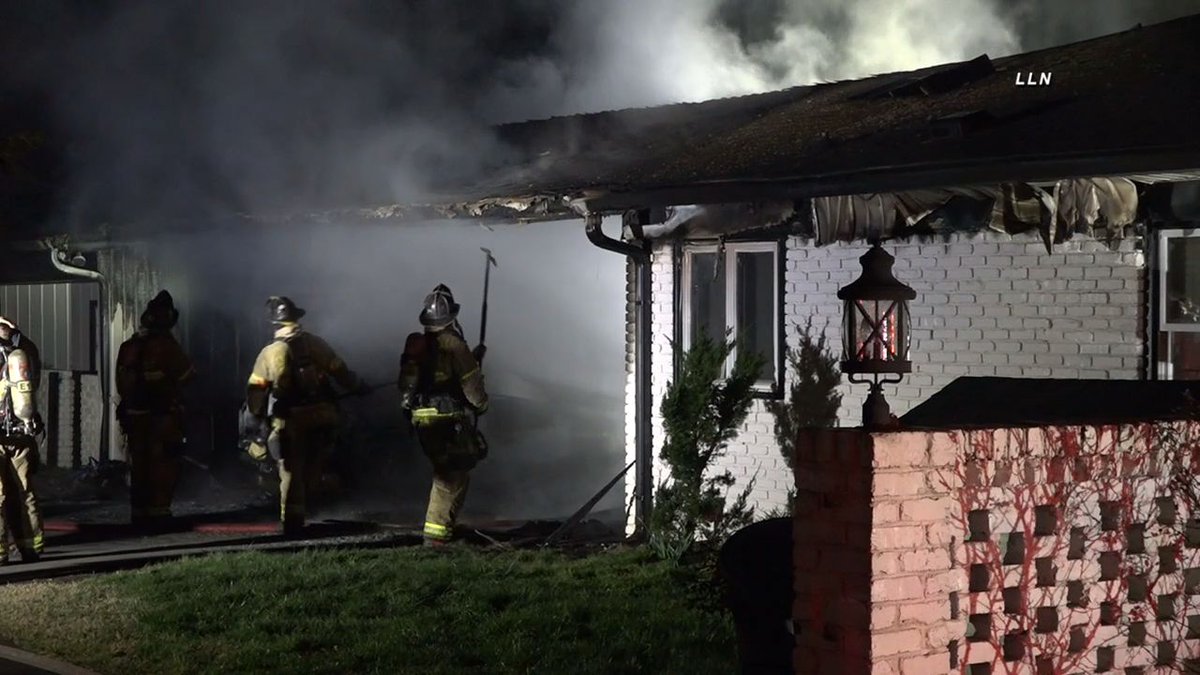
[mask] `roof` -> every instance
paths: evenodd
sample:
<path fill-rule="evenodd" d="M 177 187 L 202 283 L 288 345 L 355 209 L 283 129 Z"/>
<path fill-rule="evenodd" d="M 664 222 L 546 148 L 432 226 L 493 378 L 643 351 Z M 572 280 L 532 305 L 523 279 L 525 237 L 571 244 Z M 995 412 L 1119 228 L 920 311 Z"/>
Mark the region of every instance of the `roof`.
<path fill-rule="evenodd" d="M 1021 180 L 1200 170 L 1200 129 L 1193 121 L 1194 101 L 1200 100 L 1200 14 L 1073 44 L 992 60 L 985 56 L 955 64 L 705 102 L 587 114 L 499 126 L 500 139 L 514 152 L 512 160 L 471 185 L 445 186 L 442 202 L 474 202 L 477 211 L 493 206 L 488 200 L 530 199 L 519 208 L 557 208 L 566 199 L 585 198 L 593 211 L 677 204 L 744 201 L 789 195 L 793 198 Z M 1016 86 L 1016 78 L 1045 72 L 1052 77 L 1050 86 Z"/>
<path fill-rule="evenodd" d="M 1184 418 L 1195 401 L 1200 401 L 1200 381 L 1173 381 L 960 377 L 900 418 L 904 427 L 939 429 L 1013 427 L 1049 425 L 1114 424 Z"/>

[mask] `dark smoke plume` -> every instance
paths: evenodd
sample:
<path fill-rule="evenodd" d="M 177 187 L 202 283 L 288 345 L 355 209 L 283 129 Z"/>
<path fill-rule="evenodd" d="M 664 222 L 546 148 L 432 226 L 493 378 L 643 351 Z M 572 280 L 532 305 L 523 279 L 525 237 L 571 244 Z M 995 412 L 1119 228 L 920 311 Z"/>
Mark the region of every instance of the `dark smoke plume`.
<path fill-rule="evenodd" d="M 0 5 L 0 134 L 7 120 L 34 120 L 63 153 L 63 172 L 45 228 L 83 233 L 104 222 L 136 224 L 145 237 L 184 225 L 202 234 L 157 237 L 151 250 L 192 307 L 219 307 L 223 327 L 258 345 L 266 334 L 260 309 L 266 294 L 287 293 L 311 308 L 310 326 L 333 342 L 368 379 L 392 378 L 402 338 L 411 329 L 422 294 L 441 281 L 460 292 L 472 333 L 482 272 L 479 245 L 494 248 L 503 265 L 495 280 L 488 374 L 494 393 L 509 400 L 507 419 L 498 414 L 489 421 L 497 446 L 479 477 L 475 505 L 511 515 L 560 515 L 573 509 L 623 465 L 623 262 L 588 245 L 577 221 L 493 232 L 458 222 L 387 228 L 333 223 L 319 227 L 203 232 L 230 213 L 273 213 L 400 202 L 484 171 L 508 156 L 488 130 L 493 123 L 607 109 L 709 99 L 925 66 L 987 54 L 996 58 L 1200 11 L 1200 1 L 909 0 L 521 0 L 513 2 L 339 2 L 288 0 L 185 2 L 178 0 L 41 0 Z M 361 414 L 380 426 L 395 425 L 395 411 L 383 396 Z"/>

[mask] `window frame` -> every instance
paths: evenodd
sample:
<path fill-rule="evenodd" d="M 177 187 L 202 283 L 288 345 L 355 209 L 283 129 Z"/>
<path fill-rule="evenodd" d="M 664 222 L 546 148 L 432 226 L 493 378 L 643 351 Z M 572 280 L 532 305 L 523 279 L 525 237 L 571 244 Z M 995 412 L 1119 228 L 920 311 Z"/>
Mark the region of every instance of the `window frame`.
<path fill-rule="evenodd" d="M 1177 324 L 1169 323 L 1167 319 L 1167 295 L 1165 291 L 1167 287 L 1167 277 L 1169 270 L 1168 244 L 1170 240 L 1200 238 L 1200 229 L 1182 228 L 1170 228 L 1157 231 L 1156 249 L 1158 268 L 1158 296 L 1155 301 L 1158 314 L 1157 329 L 1161 331 L 1178 332 L 1200 332 L 1200 323 L 1190 324 Z"/>
<path fill-rule="evenodd" d="M 736 336 L 737 290 L 736 257 L 738 253 L 771 253 L 773 265 L 773 303 L 775 316 L 772 328 L 774 376 L 758 380 L 753 389 L 755 398 L 782 399 L 786 358 L 786 337 L 784 327 L 784 262 L 786 258 L 786 238 L 758 239 L 694 240 L 678 243 L 676 247 L 675 321 L 676 343 L 681 346 L 676 355 L 680 356 L 691 346 L 692 312 L 690 292 L 693 269 L 693 255 L 699 253 L 717 253 L 723 251 L 722 265 L 725 272 L 725 319 L 727 328 L 732 327 Z M 726 369 L 731 368 L 737 356 L 736 345 L 726 363 Z M 675 366 L 678 371 L 680 359 L 676 358 Z"/>
<path fill-rule="evenodd" d="M 1170 323 L 1167 318 L 1167 277 L 1169 270 L 1168 244 L 1171 240 L 1178 239 L 1200 238 L 1200 227 L 1175 226 L 1154 228 L 1153 247 L 1151 258 L 1153 266 L 1151 292 L 1151 321 L 1150 352 L 1152 356 L 1152 362 L 1149 370 L 1154 380 L 1174 380 L 1171 333 L 1200 333 L 1200 323 L 1194 324 Z M 1159 343 L 1165 333 L 1167 337 L 1165 350 L 1159 348 Z"/>

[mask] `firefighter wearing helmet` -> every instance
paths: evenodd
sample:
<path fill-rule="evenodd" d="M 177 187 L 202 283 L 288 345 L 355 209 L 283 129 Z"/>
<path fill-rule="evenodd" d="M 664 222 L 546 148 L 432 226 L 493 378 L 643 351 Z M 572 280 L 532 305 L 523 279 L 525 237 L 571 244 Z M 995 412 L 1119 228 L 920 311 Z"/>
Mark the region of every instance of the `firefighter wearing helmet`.
<path fill-rule="evenodd" d="M 364 393 L 369 390 L 324 340 L 303 330 L 298 320 L 306 313 L 287 297 L 273 296 L 267 302 L 271 322 L 276 328 L 273 339 L 258 355 L 249 379 L 242 423 L 243 437 L 250 437 L 249 450 L 259 459 L 268 454 L 279 466 L 281 518 L 284 535 L 298 534 L 305 525 L 307 499 L 319 489 L 324 465 L 333 448 L 339 419 L 332 382 L 353 393 Z"/>
<path fill-rule="evenodd" d="M 38 437 L 43 433 L 42 422 L 36 408 L 36 392 L 40 379 L 40 357 L 36 346 L 10 320 L 0 317 L 0 426 L 0 535 L 0 564 L 8 563 L 9 537 L 14 539 L 24 562 L 36 561 L 43 550 L 43 530 L 39 507 L 30 481 L 38 466 Z"/>
<path fill-rule="evenodd" d="M 455 522 L 464 502 L 469 482 L 469 471 L 486 456 L 487 445 L 477 428 L 476 417 L 487 410 L 488 400 L 480 367 L 484 350 L 481 345 L 473 351 L 467 346 L 457 319 L 459 308 L 449 288 L 439 284 L 426 298 L 419 319 L 425 331 L 408 335 L 401 361 L 399 380 L 402 407 L 410 418 L 424 452 L 432 463 L 434 476 L 424 527 L 426 545 L 440 545 L 452 540 Z"/>
<path fill-rule="evenodd" d="M 196 375 L 191 360 L 171 333 L 180 315 L 168 291 L 163 290 L 148 303 L 140 318 L 140 329 L 119 347 L 116 369 L 116 385 L 120 400 L 116 415 L 126 438 L 127 457 L 130 467 L 130 501 L 132 521 L 135 526 L 151 526 L 164 523 L 171 515 L 171 505 L 180 470 L 180 459 L 184 442 L 183 413 L 180 397 L 183 386 Z"/>

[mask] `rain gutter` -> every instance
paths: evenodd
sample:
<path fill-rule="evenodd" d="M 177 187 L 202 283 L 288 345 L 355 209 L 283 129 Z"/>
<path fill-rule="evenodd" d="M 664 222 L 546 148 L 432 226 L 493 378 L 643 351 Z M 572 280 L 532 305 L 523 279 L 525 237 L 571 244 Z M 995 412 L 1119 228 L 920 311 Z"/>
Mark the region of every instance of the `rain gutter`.
<path fill-rule="evenodd" d="M 635 363 L 634 367 L 635 385 L 635 457 L 634 496 L 635 536 L 644 532 L 649 519 L 653 493 L 652 470 L 653 452 L 651 423 L 652 394 L 650 374 L 651 352 L 651 258 L 648 244 L 644 243 L 640 246 L 609 237 L 602 230 L 602 213 L 587 212 L 585 216 L 585 232 L 589 241 L 601 249 L 624 255 L 630 264 L 628 273 L 635 286 L 635 336 L 634 341 Z"/>

